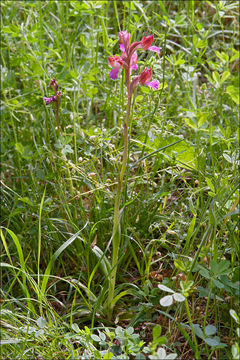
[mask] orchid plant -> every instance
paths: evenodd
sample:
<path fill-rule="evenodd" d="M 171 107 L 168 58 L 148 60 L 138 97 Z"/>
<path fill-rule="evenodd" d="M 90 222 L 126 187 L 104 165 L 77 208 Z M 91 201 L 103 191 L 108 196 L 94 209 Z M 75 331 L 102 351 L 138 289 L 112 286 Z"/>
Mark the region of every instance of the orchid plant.
<path fill-rule="evenodd" d="M 126 117 L 124 125 L 124 147 L 121 168 L 118 182 L 114 208 L 113 230 L 111 239 L 113 250 L 112 255 L 111 272 L 109 282 L 108 300 L 107 304 L 109 313 L 109 318 L 111 318 L 114 305 L 114 294 L 116 279 L 118 256 L 121 238 L 121 231 L 120 220 L 121 216 L 120 207 L 120 200 L 124 177 L 126 169 L 128 156 L 128 131 L 131 108 L 132 98 L 134 91 L 137 85 L 152 87 L 154 89 L 158 89 L 159 85 L 158 80 L 152 80 L 152 68 L 146 68 L 137 76 L 132 79 L 131 77 L 132 71 L 138 69 L 137 60 L 137 50 L 139 49 L 152 51 L 160 54 L 160 49 L 156 46 L 152 46 L 154 39 L 154 35 L 144 36 L 142 40 L 130 43 L 131 34 L 126 31 L 121 31 L 119 34 L 120 49 L 122 53 L 120 57 L 116 55 L 108 58 L 109 64 L 112 68 L 109 75 L 112 80 L 117 80 L 120 69 L 125 69 L 125 78 L 127 89 L 127 93 L 128 99 Z"/>
<path fill-rule="evenodd" d="M 43 101 L 44 100 L 46 105 L 48 105 L 53 102 L 54 104 L 55 102 L 55 108 L 56 112 L 55 112 L 58 129 L 58 131 L 60 131 L 60 127 L 59 110 L 61 98 L 61 91 L 58 90 L 58 83 L 57 83 L 55 78 L 54 78 L 50 81 L 49 86 L 51 86 L 54 88 L 55 94 L 50 97 L 43 97 Z"/>

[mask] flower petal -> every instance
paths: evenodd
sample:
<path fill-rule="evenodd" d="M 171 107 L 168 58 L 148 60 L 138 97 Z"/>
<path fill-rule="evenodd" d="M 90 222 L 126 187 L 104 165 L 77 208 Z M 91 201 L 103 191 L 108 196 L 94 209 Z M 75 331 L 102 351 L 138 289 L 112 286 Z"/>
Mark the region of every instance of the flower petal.
<path fill-rule="evenodd" d="M 152 46 L 147 49 L 150 50 L 159 54 L 160 54 L 160 49 L 156 46 Z"/>
<path fill-rule="evenodd" d="M 109 77 L 113 79 L 114 80 L 116 80 L 118 78 L 119 68 L 120 67 L 116 67 L 112 69 L 109 74 Z"/>
<path fill-rule="evenodd" d="M 55 101 L 57 101 L 56 96 L 52 96 L 48 98 L 47 97 L 43 97 L 43 101 L 44 100 L 46 105 L 48 105 L 52 102 Z"/>
<path fill-rule="evenodd" d="M 131 66 L 131 70 L 137 70 L 138 69 L 138 65 L 136 64 Z"/>
<path fill-rule="evenodd" d="M 123 52 L 125 52 L 125 49 L 124 44 L 120 44 L 120 50 Z"/>
<path fill-rule="evenodd" d="M 152 34 L 153 35 L 146 36 L 145 35 L 141 41 L 142 48 L 145 50 L 148 50 L 151 46 L 152 43 L 154 39 L 154 35 Z"/>
<path fill-rule="evenodd" d="M 158 90 L 159 86 L 159 82 L 156 80 L 154 80 L 150 82 L 146 82 L 143 84 L 153 88 L 154 89 Z"/>

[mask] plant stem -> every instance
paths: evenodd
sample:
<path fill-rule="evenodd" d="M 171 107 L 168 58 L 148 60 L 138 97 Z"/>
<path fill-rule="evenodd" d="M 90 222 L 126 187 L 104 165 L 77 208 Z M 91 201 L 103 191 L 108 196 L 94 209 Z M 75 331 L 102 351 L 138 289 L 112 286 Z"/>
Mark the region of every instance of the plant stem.
<path fill-rule="evenodd" d="M 59 112 L 59 108 L 60 104 L 59 103 L 59 99 L 58 102 L 56 104 L 56 111 L 55 113 L 57 125 L 57 133 L 59 137 L 60 135 L 60 123 Z"/>
<path fill-rule="evenodd" d="M 192 331 L 193 340 L 195 345 L 195 355 L 197 360 L 200 360 L 200 357 L 198 349 L 198 344 L 196 338 L 196 336 L 194 330 L 192 321 L 189 307 L 187 299 L 185 299 L 185 305 L 187 313 L 188 320 Z"/>
<path fill-rule="evenodd" d="M 128 100 L 126 118 L 124 125 L 124 148 L 122 162 L 121 170 L 119 175 L 119 179 L 117 187 L 117 191 L 115 200 L 114 213 L 114 220 L 112 236 L 113 251 L 112 260 L 112 269 L 109 282 L 108 305 L 108 315 L 111 319 L 113 308 L 113 301 L 116 278 L 117 267 L 118 257 L 119 250 L 121 237 L 120 216 L 120 200 L 123 183 L 125 173 L 127 164 L 128 156 L 128 130 L 131 106 L 132 95 L 128 91 Z M 126 79 L 128 90 L 129 88 L 130 79 L 128 71 L 126 72 Z"/>

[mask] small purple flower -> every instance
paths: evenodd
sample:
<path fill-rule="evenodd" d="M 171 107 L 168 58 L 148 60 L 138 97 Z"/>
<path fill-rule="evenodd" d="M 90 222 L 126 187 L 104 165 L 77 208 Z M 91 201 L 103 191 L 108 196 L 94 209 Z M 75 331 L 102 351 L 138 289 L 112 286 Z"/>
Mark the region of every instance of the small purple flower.
<path fill-rule="evenodd" d="M 56 96 L 52 96 L 48 98 L 47 97 L 43 97 L 43 101 L 44 100 L 46 105 L 48 105 L 52 102 L 57 101 Z"/>
<path fill-rule="evenodd" d="M 145 82 L 144 86 L 145 85 L 151 87 L 156 90 L 158 90 L 159 86 L 159 82 L 156 80 L 154 80 L 150 82 Z"/>

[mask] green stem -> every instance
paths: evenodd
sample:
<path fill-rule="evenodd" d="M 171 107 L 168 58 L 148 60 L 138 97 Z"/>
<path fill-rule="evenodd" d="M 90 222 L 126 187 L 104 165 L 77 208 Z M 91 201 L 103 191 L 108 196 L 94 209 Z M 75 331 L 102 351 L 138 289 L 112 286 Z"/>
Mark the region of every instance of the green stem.
<path fill-rule="evenodd" d="M 188 320 L 192 331 L 193 340 L 195 345 L 195 356 L 197 360 L 200 360 L 200 355 L 198 349 L 198 345 L 195 334 L 192 321 L 189 307 L 187 299 L 185 299 L 185 305 L 187 313 Z"/>
<path fill-rule="evenodd" d="M 57 133 L 59 137 L 60 135 L 60 122 L 59 111 L 60 101 L 59 98 L 56 104 L 56 112 L 55 112 L 57 127 Z"/>
<path fill-rule="evenodd" d="M 127 164 L 128 156 L 128 130 L 131 107 L 132 96 L 129 91 L 128 99 L 126 119 L 124 125 L 124 147 L 122 163 L 121 170 L 119 175 L 119 179 L 117 187 L 117 191 L 115 200 L 114 213 L 114 220 L 112 236 L 112 244 L 113 248 L 112 261 L 112 269 L 109 282 L 108 303 L 108 315 L 110 319 L 112 317 L 113 305 L 114 292 L 115 288 L 117 268 L 118 256 L 120 244 L 121 237 L 120 216 L 120 201 L 123 183 L 125 173 Z M 130 90 L 129 83 L 130 83 L 129 79 L 130 79 L 128 71 L 126 71 L 127 86 Z"/>

